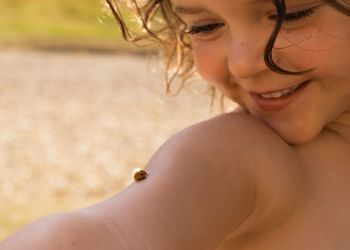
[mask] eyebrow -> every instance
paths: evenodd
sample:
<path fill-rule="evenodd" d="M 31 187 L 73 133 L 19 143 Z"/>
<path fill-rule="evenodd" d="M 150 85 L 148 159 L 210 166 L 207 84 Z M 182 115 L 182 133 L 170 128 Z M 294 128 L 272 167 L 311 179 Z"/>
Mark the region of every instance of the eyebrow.
<path fill-rule="evenodd" d="M 174 9 L 175 13 L 180 14 L 196 14 L 207 11 L 203 8 L 199 7 L 190 7 L 176 6 Z M 271 2 L 271 0 L 252 0 L 247 3 L 248 4 L 255 4 L 253 5 L 263 4 L 269 2 Z"/>

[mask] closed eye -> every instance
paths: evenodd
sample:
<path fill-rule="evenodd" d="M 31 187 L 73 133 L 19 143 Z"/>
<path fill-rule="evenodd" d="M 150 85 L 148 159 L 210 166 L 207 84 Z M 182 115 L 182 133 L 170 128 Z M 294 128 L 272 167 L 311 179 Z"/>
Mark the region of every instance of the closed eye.
<path fill-rule="evenodd" d="M 190 35 L 194 35 L 198 34 L 203 35 L 207 35 L 224 26 L 226 24 L 222 23 L 208 23 L 210 24 L 200 25 L 194 25 L 189 27 L 189 28 L 184 32 Z M 296 12 L 288 13 L 285 14 L 285 17 L 284 21 L 287 22 L 297 21 L 300 20 L 304 18 L 310 17 L 314 14 L 315 10 L 315 9 L 320 6 L 316 6 L 311 8 Z M 274 21 L 277 19 L 277 15 L 272 15 L 268 18 L 271 20 L 275 20 Z"/>
<path fill-rule="evenodd" d="M 284 21 L 288 22 L 289 21 L 295 21 L 312 16 L 314 14 L 315 10 L 318 6 L 315 7 L 311 8 L 296 12 L 291 13 L 287 13 L 286 12 Z M 277 15 L 273 15 L 268 18 L 271 20 L 275 20 L 277 19 Z"/>
<path fill-rule="evenodd" d="M 195 26 L 197 25 L 191 26 L 186 31 L 187 34 L 193 35 L 201 33 L 204 34 L 208 34 L 225 25 L 222 23 L 211 23 L 209 24 L 201 25 Z"/>

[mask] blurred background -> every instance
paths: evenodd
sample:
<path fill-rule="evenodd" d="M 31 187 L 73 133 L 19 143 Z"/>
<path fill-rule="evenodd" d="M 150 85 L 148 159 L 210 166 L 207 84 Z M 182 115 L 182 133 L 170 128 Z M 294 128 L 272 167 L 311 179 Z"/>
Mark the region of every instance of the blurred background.
<path fill-rule="evenodd" d="M 1 34 L 0 41 L 2 45 L 11 46 L 32 47 L 44 49 L 46 48 L 53 49 L 70 49 L 75 48 L 79 49 L 86 48 L 91 49 L 117 49 L 126 45 L 121 42 L 120 35 L 108 10 L 104 6 L 103 0 L 76 0 L 72 1 L 64 0 L 60 1 L 56 0 L 49 0 L 45 1 L 37 0 L 0 0 L 1 13 L 0 18 L 0 26 Z"/>
<path fill-rule="evenodd" d="M 185 90 L 176 98 L 166 96 L 163 83 L 164 75 L 162 64 L 153 52 L 137 50 L 122 41 L 120 34 L 108 10 L 101 0 L 0 0 L 0 33 L 0 240 L 23 225 L 39 217 L 58 212 L 72 210 L 87 206 L 116 194 L 132 181 L 132 168 L 143 167 L 161 144 L 178 131 L 194 123 L 208 118 L 219 111 L 210 112 L 210 97 L 202 93 L 205 85 L 201 80 L 190 90 Z"/>

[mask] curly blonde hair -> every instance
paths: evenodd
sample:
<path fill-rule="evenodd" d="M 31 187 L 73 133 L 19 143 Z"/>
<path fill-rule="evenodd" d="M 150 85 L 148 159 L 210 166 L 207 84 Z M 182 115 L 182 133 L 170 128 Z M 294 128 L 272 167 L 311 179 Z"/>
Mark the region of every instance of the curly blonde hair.
<path fill-rule="evenodd" d="M 184 85 L 196 72 L 192 55 L 192 47 L 188 36 L 185 31 L 187 27 L 185 23 L 176 15 L 171 0 L 105 0 L 120 27 L 124 39 L 137 45 L 143 45 L 142 42 L 147 41 L 152 43 L 156 42 L 162 46 L 163 55 L 166 60 L 166 93 L 174 95 L 178 94 Z M 275 27 L 269 39 L 265 48 L 264 59 L 266 64 L 272 71 L 282 74 L 298 75 L 314 70 L 312 69 L 300 72 L 294 72 L 283 69 L 274 63 L 272 56 L 272 51 L 276 39 L 280 31 L 286 15 L 286 9 L 285 0 L 271 0 L 275 7 L 277 12 L 277 19 Z M 321 0 L 346 15 L 350 16 L 350 4 L 345 1 L 349 0 Z M 127 24 L 124 13 L 131 15 L 138 24 L 137 30 L 132 30 Z M 176 78 L 181 80 L 180 86 L 175 92 L 170 88 Z M 211 88 L 212 97 L 215 97 L 215 89 Z M 239 102 L 238 100 L 233 100 Z"/>

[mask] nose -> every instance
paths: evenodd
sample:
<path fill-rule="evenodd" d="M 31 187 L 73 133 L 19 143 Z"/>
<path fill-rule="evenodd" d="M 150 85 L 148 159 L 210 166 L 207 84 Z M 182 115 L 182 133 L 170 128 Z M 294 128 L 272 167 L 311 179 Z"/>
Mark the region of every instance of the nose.
<path fill-rule="evenodd" d="M 264 58 L 264 50 L 266 45 L 257 39 L 248 36 L 247 39 L 243 39 L 237 40 L 233 39 L 230 41 L 228 41 L 227 48 L 227 52 L 228 68 L 233 77 L 237 79 L 247 79 L 255 76 L 268 68 L 265 63 Z"/>

